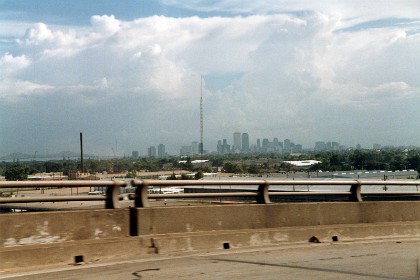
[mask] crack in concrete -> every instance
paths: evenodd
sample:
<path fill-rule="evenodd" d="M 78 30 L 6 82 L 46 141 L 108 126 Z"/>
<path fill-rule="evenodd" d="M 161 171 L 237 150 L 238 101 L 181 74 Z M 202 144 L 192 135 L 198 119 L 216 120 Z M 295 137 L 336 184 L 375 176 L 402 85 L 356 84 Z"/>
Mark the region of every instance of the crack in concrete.
<path fill-rule="evenodd" d="M 404 278 L 393 276 L 378 275 L 365 273 L 347 271 L 331 269 L 322 268 L 297 265 L 279 264 L 268 263 L 260 262 L 246 261 L 242 260 L 222 259 L 217 259 L 212 258 L 212 260 L 222 261 L 226 262 L 230 262 L 248 264 L 267 266 L 281 267 L 295 269 L 300 269 L 314 271 L 327 272 L 343 274 L 350 275 L 368 277 L 378 278 L 381 279 L 404 280 L 413 280 L 420 279 L 420 278 Z M 418 264 L 417 271 L 419 268 L 419 261 Z"/>

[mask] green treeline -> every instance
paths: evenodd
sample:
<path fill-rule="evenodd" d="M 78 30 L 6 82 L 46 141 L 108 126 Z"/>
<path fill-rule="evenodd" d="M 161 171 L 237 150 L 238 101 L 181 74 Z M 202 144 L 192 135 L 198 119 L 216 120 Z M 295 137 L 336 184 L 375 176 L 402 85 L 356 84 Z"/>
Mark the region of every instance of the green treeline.
<path fill-rule="evenodd" d="M 310 170 L 335 171 L 366 170 L 415 170 L 420 173 L 420 149 L 402 150 L 353 150 L 337 152 L 310 152 L 295 154 L 240 154 L 218 155 L 205 155 L 209 162 L 205 164 L 191 164 L 192 158 L 188 158 L 186 162 L 179 163 L 179 157 L 156 158 L 125 158 L 101 160 L 88 159 L 84 161 L 84 171 L 91 173 L 116 173 L 129 172 L 126 176 L 133 177 L 139 171 L 152 171 L 181 169 L 193 172 L 216 172 L 221 170 L 228 173 L 243 173 L 258 174 L 297 171 L 297 168 L 283 161 L 318 159 L 321 163 L 311 166 Z M 61 172 L 65 175 L 81 171 L 80 160 L 57 160 L 52 161 L 4 162 L 0 163 L 0 174 L 8 180 L 25 180 L 31 174 L 46 172 Z"/>

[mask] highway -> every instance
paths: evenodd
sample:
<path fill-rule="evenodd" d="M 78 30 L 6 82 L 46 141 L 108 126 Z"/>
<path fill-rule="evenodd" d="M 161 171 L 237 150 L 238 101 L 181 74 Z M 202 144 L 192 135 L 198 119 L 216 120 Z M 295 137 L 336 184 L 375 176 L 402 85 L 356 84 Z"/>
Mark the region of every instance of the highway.
<path fill-rule="evenodd" d="M 203 252 L 185 255 L 161 255 L 129 261 L 116 263 L 94 263 L 77 265 L 57 266 L 35 272 L 26 271 L 0 271 L 0 279 L 13 279 L 17 280 L 30 279 L 60 279 L 64 280 L 85 279 L 97 280 L 102 279 L 125 279 L 129 280 L 146 279 L 287 279 L 405 279 L 420 280 L 420 239 L 402 239 L 368 240 L 353 242 L 308 243 L 290 244 L 272 247 L 262 247 L 250 249 L 229 249 L 212 252 Z"/>

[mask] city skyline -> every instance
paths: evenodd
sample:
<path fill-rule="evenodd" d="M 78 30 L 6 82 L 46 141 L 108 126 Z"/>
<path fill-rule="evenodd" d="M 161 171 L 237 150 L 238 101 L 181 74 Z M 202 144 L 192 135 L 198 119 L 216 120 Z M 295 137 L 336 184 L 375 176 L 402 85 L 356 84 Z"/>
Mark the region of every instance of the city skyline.
<path fill-rule="evenodd" d="M 137 149 L 143 154 L 152 143 L 164 143 L 169 154 L 176 154 L 181 147 L 200 140 L 200 114 L 203 106 L 203 141 L 205 151 L 215 149 L 218 140 L 225 138 L 232 142 L 231 135 L 236 131 L 248 131 L 251 143 L 258 138 L 293 139 L 304 147 L 311 147 L 317 141 L 333 141 L 349 146 L 370 147 L 374 144 L 401 146 L 420 146 L 420 76 L 416 73 L 420 65 L 420 4 L 416 1 L 332 1 L 243 1 L 239 2 L 215 1 L 198 2 L 137 0 L 115 1 L 63 1 L 21 0 L 23 1 L 0 1 L 0 156 L 16 153 L 37 154 L 57 153 L 63 150 L 78 151 L 78 133 L 84 132 L 85 150 L 94 155 L 129 155 Z M 203 103 L 200 104 L 201 80 L 203 84 Z"/>
<path fill-rule="evenodd" d="M 234 144 L 235 142 L 235 134 L 239 134 L 242 141 L 242 134 L 250 135 L 247 132 L 243 133 L 234 132 L 232 139 L 223 138 L 213 145 L 208 149 L 206 149 L 204 155 L 219 154 L 219 155 L 241 153 L 261 154 L 280 153 L 299 153 L 311 151 L 342 151 L 350 149 L 360 149 L 377 150 L 395 148 L 399 148 L 420 149 L 418 146 L 404 145 L 401 146 L 389 144 L 374 143 L 368 146 L 363 146 L 359 144 L 352 146 L 348 146 L 332 140 L 318 141 L 309 146 L 302 146 L 299 142 L 289 138 L 283 139 L 276 137 L 270 139 L 265 137 L 257 138 L 250 138 L 247 148 L 244 149 L 241 143 L 241 149 L 236 149 Z M 158 142 L 152 143 L 147 146 L 136 149 L 126 153 L 120 153 L 113 148 L 113 154 L 95 154 L 85 150 L 85 154 L 87 158 L 131 157 L 135 158 L 142 157 L 153 157 L 162 158 L 170 156 L 189 156 L 196 157 L 200 156 L 198 141 L 192 141 L 191 143 L 180 146 L 177 151 L 171 152 L 166 151 L 166 145 Z M 6 154 L 0 154 L 0 159 L 14 160 L 18 160 L 22 159 L 27 160 L 43 159 L 49 157 L 59 159 L 76 158 L 80 157 L 80 152 L 74 151 L 57 151 L 49 154 L 36 151 L 31 153 L 24 153 L 17 151 L 17 152 Z M 218 146 L 224 144 L 223 148 Z"/>

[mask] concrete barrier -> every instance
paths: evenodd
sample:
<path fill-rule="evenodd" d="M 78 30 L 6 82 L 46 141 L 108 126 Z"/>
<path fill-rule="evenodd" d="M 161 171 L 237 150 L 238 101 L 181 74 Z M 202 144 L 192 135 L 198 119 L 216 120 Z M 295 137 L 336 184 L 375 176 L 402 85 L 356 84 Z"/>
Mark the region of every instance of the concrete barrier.
<path fill-rule="evenodd" d="M 66 241 L 93 240 L 109 238 L 126 237 L 130 235 L 130 226 L 129 213 L 128 209 L 116 209 L 114 210 L 104 210 L 43 212 L 4 214 L 0 214 L 0 246 L 5 247 L 36 244 L 64 242 Z"/>
<path fill-rule="evenodd" d="M 179 234 L 161 234 L 152 236 L 155 250 L 160 253 L 187 252 L 201 250 L 219 250 L 245 248 L 260 246 L 273 246 L 290 243 L 299 243 L 318 242 L 325 243 L 344 242 L 361 240 L 366 241 L 374 241 L 388 239 L 392 238 L 398 240 L 409 238 L 420 238 L 420 222 L 396 222 L 394 223 L 350 224 L 319 226 L 305 226 L 244 230 L 219 231 L 215 232 L 199 232 Z"/>
<path fill-rule="evenodd" d="M 349 224 L 393 222 L 420 221 L 420 202 L 385 202 L 345 203 L 334 202 L 330 203 L 294 203 L 259 205 L 254 204 L 244 205 L 202 206 L 149 208 L 137 208 L 132 210 L 136 212 L 137 220 L 137 235 L 143 235 L 198 232 L 203 231 L 237 230 L 277 228 L 281 227 Z"/>
<path fill-rule="evenodd" d="M 120 238 L 111 238 L 95 240 L 72 241 L 66 242 L 43 244 L 37 244 L 22 246 L 6 247 L 0 248 L 0 271 L 5 270 L 10 270 L 17 271 L 22 268 L 39 267 L 51 265 L 62 265 L 66 266 L 80 264 L 84 264 L 122 260 L 127 260 L 144 256 L 155 253 L 155 248 L 151 247 L 150 239 L 122 237 Z"/>
<path fill-rule="evenodd" d="M 258 246 L 273 246 L 286 242 L 334 242 L 364 239 L 420 237 L 420 202 L 365 202 L 361 203 L 343 202 L 330 203 L 292 203 L 259 205 L 255 204 L 235 205 L 140 208 L 105 210 L 1 214 L 0 219 L 0 270 L 6 269 L 54 264 L 67 264 L 80 262 L 115 261 L 125 259 L 142 257 L 150 254 L 163 253 L 188 252 L 196 250 L 220 250 Z"/>
<path fill-rule="evenodd" d="M 202 206 L 151 208 L 142 208 L 132 209 L 137 217 L 137 234 L 143 237 L 150 236 L 158 252 L 163 253 L 200 250 L 210 250 L 276 245 L 286 242 L 308 242 L 313 236 L 319 242 L 350 241 L 348 240 L 420 237 L 420 202 L 386 202 L 342 203 L 296 203 L 261 205 L 230 205 L 206 207 Z"/>

